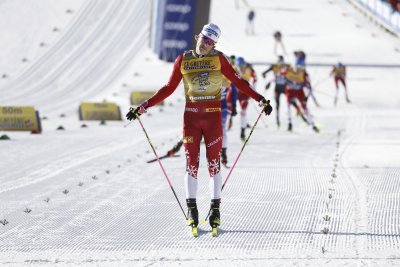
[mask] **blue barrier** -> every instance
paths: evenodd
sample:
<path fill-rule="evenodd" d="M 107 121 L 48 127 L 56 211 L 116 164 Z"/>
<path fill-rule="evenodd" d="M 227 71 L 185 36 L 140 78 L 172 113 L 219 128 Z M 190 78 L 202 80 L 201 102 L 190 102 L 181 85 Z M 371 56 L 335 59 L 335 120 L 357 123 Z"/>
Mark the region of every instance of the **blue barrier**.
<path fill-rule="evenodd" d="M 154 52 L 158 55 L 160 59 L 170 62 L 174 61 L 177 55 L 184 51 L 192 48 L 194 35 L 193 30 L 196 0 L 156 0 L 153 9 L 152 36 L 152 41 L 151 46 Z"/>

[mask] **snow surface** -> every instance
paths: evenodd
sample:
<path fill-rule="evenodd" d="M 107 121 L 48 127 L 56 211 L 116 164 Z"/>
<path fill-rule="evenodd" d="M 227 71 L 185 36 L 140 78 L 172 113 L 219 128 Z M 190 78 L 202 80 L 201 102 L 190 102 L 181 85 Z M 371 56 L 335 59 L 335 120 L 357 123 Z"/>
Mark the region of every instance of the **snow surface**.
<path fill-rule="evenodd" d="M 304 49 L 309 65 L 343 63 L 361 65 L 348 68 L 348 82 L 351 104 L 346 104 L 342 92 L 337 108 L 333 107 L 334 86 L 327 67 L 308 67 L 322 109 L 310 103 L 311 111 L 322 131 L 317 135 L 298 118 L 294 118 L 294 133 L 286 132 L 286 106 L 282 96 L 281 116 L 282 126 L 279 130 L 275 124 L 275 114 L 261 118 L 238 162 L 223 193 L 221 234 L 213 239 L 208 225 L 200 225 L 199 238 L 192 238 L 182 213 L 157 163 L 146 164 L 154 156 L 138 123 L 110 122 L 102 126 L 97 122 L 85 122 L 89 128 L 82 128 L 76 111 L 81 101 L 116 101 L 125 114 L 129 105 L 129 94 L 134 89 L 157 90 L 168 80 L 172 65 L 161 61 L 148 49 L 151 1 L 65 0 L 17 1 L 0 1 L 0 31 L 2 35 L 0 72 L 9 76 L 0 80 L 0 105 L 34 105 L 47 120 L 42 120 L 44 132 L 39 135 L 15 132 L 0 132 L 10 136 L 12 140 L 0 142 L 0 219 L 10 222 L 0 226 L 0 264 L 6 266 L 32 265 L 137 266 L 389 266 L 400 266 L 400 138 L 400 118 L 399 67 L 382 67 L 400 63 L 400 41 L 372 24 L 344 0 L 326 0 L 212 1 L 211 20 L 222 28 L 222 35 L 218 48 L 228 54 L 243 55 L 248 61 L 261 63 L 255 66 L 259 75 L 258 90 L 272 99 L 272 92 L 263 90 L 265 83 L 260 74 L 274 60 L 272 32 L 281 29 L 288 54 L 285 58 L 292 63 L 292 50 Z M 180 86 L 163 108 L 154 107 L 141 119 L 160 156 L 175 144 L 182 128 L 183 92 Z M 180 156 L 162 161 L 181 203 L 184 204 L 183 174 L 186 168 L 181 150 Z M 205 164 L 205 149 L 201 149 L 198 201 L 201 219 L 205 217 L 209 206 L 208 175 Z M 241 148 L 237 117 L 228 135 L 228 158 L 232 165 Z M 246 15 L 250 7 L 256 8 L 256 36 L 244 35 Z M 249 123 L 253 124 L 260 109 L 251 103 L 249 107 Z M 381 67 L 362 67 L 362 64 L 375 64 Z M 66 131 L 55 130 L 62 124 Z M 325 227 L 329 234 L 321 233 Z M 223 177 L 229 173 L 223 169 Z"/>

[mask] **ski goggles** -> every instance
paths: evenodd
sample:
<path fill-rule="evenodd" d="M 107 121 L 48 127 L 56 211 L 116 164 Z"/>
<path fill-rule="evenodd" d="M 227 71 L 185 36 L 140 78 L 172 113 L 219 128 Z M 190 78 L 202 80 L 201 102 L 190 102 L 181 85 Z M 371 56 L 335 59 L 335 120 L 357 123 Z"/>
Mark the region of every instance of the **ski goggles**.
<path fill-rule="evenodd" d="M 215 42 L 211 39 L 203 35 L 201 35 L 202 38 L 205 44 L 210 46 L 214 46 L 215 44 Z"/>

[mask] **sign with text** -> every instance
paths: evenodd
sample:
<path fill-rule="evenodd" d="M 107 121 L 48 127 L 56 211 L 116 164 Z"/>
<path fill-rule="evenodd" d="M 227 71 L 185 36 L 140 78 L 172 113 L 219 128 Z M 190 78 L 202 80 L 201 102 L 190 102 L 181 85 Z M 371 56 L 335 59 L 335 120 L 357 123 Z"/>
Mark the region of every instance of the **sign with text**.
<path fill-rule="evenodd" d="M 38 111 L 35 111 L 34 107 L 30 106 L 0 106 L 0 131 L 30 131 L 36 133 L 42 133 L 41 123 Z"/>
<path fill-rule="evenodd" d="M 172 63 L 179 54 L 186 50 L 191 49 L 193 41 L 193 28 L 195 17 L 195 10 L 196 0 L 157 0 L 153 16 L 155 21 L 153 24 L 153 47 L 159 58 Z"/>
<path fill-rule="evenodd" d="M 83 102 L 79 107 L 79 119 L 82 120 L 105 120 L 103 121 L 112 120 L 122 120 L 121 113 L 119 106 L 117 104 L 113 103 L 105 102 L 107 103 L 95 103 Z"/>
<path fill-rule="evenodd" d="M 155 92 L 153 91 L 133 91 L 131 94 L 131 105 L 137 106 L 141 104 L 147 100 L 155 94 Z M 164 103 L 163 101 L 156 105 L 164 105 Z"/>

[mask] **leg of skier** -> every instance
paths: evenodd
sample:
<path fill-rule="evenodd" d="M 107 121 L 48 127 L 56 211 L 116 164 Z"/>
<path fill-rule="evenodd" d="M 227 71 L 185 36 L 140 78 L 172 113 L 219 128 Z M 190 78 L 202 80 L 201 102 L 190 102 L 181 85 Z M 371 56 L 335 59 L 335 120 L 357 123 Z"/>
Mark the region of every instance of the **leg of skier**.
<path fill-rule="evenodd" d="M 349 103 L 351 102 L 348 96 L 348 92 L 345 80 L 344 80 L 342 77 L 341 82 L 344 88 L 346 100 L 348 104 Z"/>
<path fill-rule="evenodd" d="M 213 122 L 208 124 L 208 127 L 203 128 L 204 135 L 204 139 L 206 144 L 206 153 L 208 164 L 208 168 L 210 176 L 210 180 L 211 202 L 212 207 L 211 214 L 209 218 L 209 222 L 213 230 L 213 236 L 215 231 L 216 236 L 216 227 L 220 225 L 220 217 L 219 206 L 221 195 L 222 181 L 222 177 L 220 171 L 220 158 L 222 146 L 222 128 L 214 127 L 214 125 L 218 125 L 217 121 L 222 119 L 221 113 L 217 112 L 213 112 L 208 114 L 207 115 L 207 120 Z M 218 207 L 214 205 L 218 202 Z"/>
<path fill-rule="evenodd" d="M 245 135 L 245 131 L 247 127 L 247 112 L 248 100 L 241 100 L 240 103 L 241 108 L 240 117 L 241 132 L 240 137 L 242 141 L 244 141 L 246 136 Z"/>
<path fill-rule="evenodd" d="M 277 126 L 279 129 L 280 125 L 279 115 L 280 99 L 280 95 L 281 93 L 276 89 L 274 93 L 275 100 L 276 104 L 276 111 L 275 109 L 276 116 L 276 120 Z"/>
<path fill-rule="evenodd" d="M 288 131 L 292 131 L 292 116 L 291 105 L 292 105 L 290 101 L 290 99 L 287 104 L 288 110 L 287 109 L 288 119 Z"/>
<path fill-rule="evenodd" d="M 228 109 L 223 109 L 222 112 L 222 130 L 223 136 L 222 145 L 221 160 L 222 164 L 226 166 L 228 162 L 227 157 L 227 133 L 226 124 L 228 117 Z"/>
<path fill-rule="evenodd" d="M 318 133 L 319 132 L 319 128 L 314 124 L 313 118 L 307 107 L 307 104 L 304 92 L 304 90 L 300 90 L 298 91 L 297 92 L 296 97 L 298 101 L 300 104 L 302 110 L 301 115 L 303 119 L 308 125 L 312 126 L 312 128 L 314 131 Z"/>
<path fill-rule="evenodd" d="M 339 87 L 338 83 L 338 79 L 336 76 L 334 79 L 336 91 L 335 94 L 334 102 L 334 106 L 338 105 L 337 104 L 338 96 Z"/>
<path fill-rule="evenodd" d="M 197 174 L 199 165 L 199 161 L 200 143 L 202 136 L 202 131 L 198 124 L 199 115 L 194 112 L 185 112 L 184 117 L 183 142 L 185 150 L 186 160 L 186 171 L 184 179 L 185 188 L 188 210 L 188 219 L 187 223 L 194 228 L 198 226 L 198 212 L 196 204 L 197 190 Z"/>

